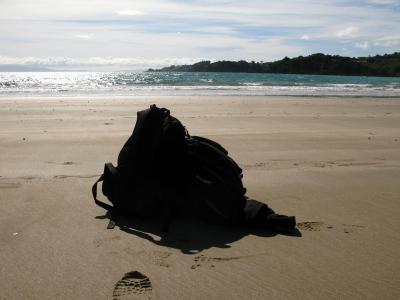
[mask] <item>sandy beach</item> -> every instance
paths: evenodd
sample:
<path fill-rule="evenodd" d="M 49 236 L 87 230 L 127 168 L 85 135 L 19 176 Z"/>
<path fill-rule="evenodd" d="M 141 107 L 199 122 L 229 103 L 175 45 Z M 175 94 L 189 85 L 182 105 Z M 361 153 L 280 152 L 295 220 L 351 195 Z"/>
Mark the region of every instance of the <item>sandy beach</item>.
<path fill-rule="evenodd" d="M 400 293 L 400 98 L 236 97 L 166 97 L 156 97 L 8 98 L 0 98 L 0 299 L 113 299 L 123 299 L 116 283 L 128 272 L 137 271 L 144 275 L 127 294 L 127 299 L 400 299 Z M 158 225 L 138 220 L 133 228 L 107 230 L 108 219 L 104 217 L 104 211 L 93 203 L 90 187 L 101 173 L 105 162 L 116 162 L 118 152 L 133 129 L 137 111 L 147 108 L 152 103 L 169 108 L 172 114 L 180 119 L 191 134 L 205 136 L 222 143 L 244 170 L 244 182 L 250 197 L 267 203 L 278 212 L 296 216 L 301 236 L 289 236 L 260 231 L 254 232 L 217 226 L 174 222 L 169 233 L 161 236 Z"/>

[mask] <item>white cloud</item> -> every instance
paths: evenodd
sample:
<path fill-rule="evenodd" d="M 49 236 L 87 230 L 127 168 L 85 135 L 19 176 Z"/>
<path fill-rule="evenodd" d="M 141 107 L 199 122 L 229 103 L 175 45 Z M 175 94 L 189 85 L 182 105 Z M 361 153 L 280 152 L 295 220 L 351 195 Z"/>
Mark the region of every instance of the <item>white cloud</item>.
<path fill-rule="evenodd" d="M 75 38 L 82 39 L 92 39 L 94 35 L 92 34 L 77 34 L 73 36 L 77 37 Z"/>
<path fill-rule="evenodd" d="M 376 46 L 380 46 L 389 47 L 396 46 L 400 44 L 400 35 L 396 36 L 388 36 L 377 39 L 374 43 Z"/>
<path fill-rule="evenodd" d="M 352 36 L 359 31 L 359 28 L 355 26 L 350 26 L 346 28 L 337 32 L 336 35 L 336 36 L 341 38 L 350 37 Z"/>
<path fill-rule="evenodd" d="M 157 67 L 173 65 L 191 64 L 205 59 L 207 58 L 198 57 L 194 58 L 180 57 L 157 58 L 151 59 L 127 57 L 89 57 L 85 58 L 57 57 L 22 57 L 0 56 L 0 65 L 9 65 L 32 66 L 54 67 L 73 66 L 118 66 L 127 68 L 130 67 L 139 67 L 143 68 L 148 67 Z"/>
<path fill-rule="evenodd" d="M 400 4 L 400 1 L 398 0 L 369 0 L 369 2 L 377 4 L 387 4 L 385 5 L 392 4 Z"/>
<path fill-rule="evenodd" d="M 369 43 L 366 41 L 362 42 L 361 43 L 359 42 L 355 44 L 356 49 L 357 48 L 364 49 L 368 49 L 369 47 Z"/>
<path fill-rule="evenodd" d="M 144 15 L 144 12 L 137 10 L 119 10 L 115 11 L 116 14 L 124 16 L 137 16 Z"/>
<path fill-rule="evenodd" d="M 302 35 L 301 38 L 303 40 L 310 40 L 310 36 L 308 35 Z"/>

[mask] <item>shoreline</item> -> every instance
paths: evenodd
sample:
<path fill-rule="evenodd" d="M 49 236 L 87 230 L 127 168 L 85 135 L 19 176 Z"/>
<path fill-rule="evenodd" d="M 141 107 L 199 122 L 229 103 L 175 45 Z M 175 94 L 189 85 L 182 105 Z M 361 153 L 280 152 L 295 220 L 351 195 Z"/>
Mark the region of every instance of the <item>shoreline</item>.
<path fill-rule="evenodd" d="M 390 100 L 393 99 L 400 100 L 400 95 L 396 96 L 357 96 L 313 95 L 217 95 L 219 94 L 213 95 L 98 95 L 94 94 L 92 95 L 64 95 L 60 96 L 56 95 L 38 95 L 16 96 L 6 96 L 0 95 L 0 101 L 10 101 L 21 100 L 19 101 L 28 100 L 52 100 L 56 101 L 63 100 L 105 100 L 109 99 L 116 100 L 138 99 L 149 98 L 174 99 L 175 98 L 181 99 L 182 98 L 220 98 L 221 100 L 227 98 L 251 98 L 269 100 L 282 100 L 286 101 L 291 100 L 296 100 L 307 99 L 305 100 L 316 99 L 341 100 L 361 99 L 371 100 L 378 99 L 386 99 Z"/>
<path fill-rule="evenodd" d="M 119 98 L 123 99 L 130 98 L 157 97 L 161 97 L 163 98 L 168 97 L 172 98 L 195 97 L 219 97 L 223 98 L 230 97 L 239 97 L 260 98 L 261 97 L 270 98 L 329 98 L 327 99 L 336 98 L 340 99 L 345 98 L 356 98 L 363 99 L 361 98 L 371 99 L 375 98 L 380 99 L 400 99 L 400 95 L 377 96 L 375 95 L 269 95 L 247 94 L 186 94 L 164 94 L 156 95 L 158 94 L 138 95 L 115 95 L 115 93 L 110 93 L 109 95 L 105 94 L 60 95 L 28 95 L 24 96 L 18 95 L 14 96 L 6 95 L 0 95 L 0 101 L 3 101 L 5 99 L 15 100 L 42 99 L 63 98 L 67 99 L 86 98 L 114 98 L 112 99 Z"/>

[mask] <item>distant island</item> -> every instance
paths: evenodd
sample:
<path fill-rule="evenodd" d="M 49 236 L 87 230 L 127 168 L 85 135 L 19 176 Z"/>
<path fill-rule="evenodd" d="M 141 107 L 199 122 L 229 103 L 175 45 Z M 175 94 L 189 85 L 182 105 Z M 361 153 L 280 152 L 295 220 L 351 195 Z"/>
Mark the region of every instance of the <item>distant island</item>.
<path fill-rule="evenodd" d="M 234 72 L 257 73 L 274 73 L 297 74 L 332 75 L 376 76 L 391 76 L 396 77 L 400 76 L 400 52 L 396 52 L 392 54 L 389 54 L 355 58 L 336 55 L 327 55 L 319 53 L 308 56 L 301 56 L 293 58 L 284 57 L 284 59 L 272 62 L 248 62 L 243 60 L 237 61 L 219 61 L 215 62 L 207 61 L 203 61 L 190 65 L 171 66 L 158 69 L 148 69 L 149 72 Z"/>

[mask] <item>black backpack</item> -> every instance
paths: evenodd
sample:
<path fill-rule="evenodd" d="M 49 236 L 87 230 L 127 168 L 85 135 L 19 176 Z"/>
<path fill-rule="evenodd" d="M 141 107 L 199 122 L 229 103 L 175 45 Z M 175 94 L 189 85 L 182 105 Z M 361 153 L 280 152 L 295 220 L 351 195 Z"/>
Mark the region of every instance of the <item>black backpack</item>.
<path fill-rule="evenodd" d="M 114 228 L 117 216 L 124 215 L 131 217 L 157 217 L 163 221 L 163 230 L 167 230 L 172 217 L 180 215 L 196 215 L 208 221 L 233 225 L 242 224 L 264 228 L 267 223 L 275 223 L 275 227 L 294 228 L 295 222 L 294 218 L 275 214 L 266 204 L 255 200 L 249 200 L 245 195 L 246 191 L 242 183 L 242 170 L 228 154 L 228 151 L 216 142 L 206 138 L 197 136 L 190 136 L 180 121 L 170 115 L 169 110 L 151 105 L 149 109 L 138 112 L 135 129 L 119 153 L 117 168 L 110 163 L 105 164 L 104 172 L 92 187 L 92 193 L 96 204 L 111 212 L 110 222 L 108 228 Z M 103 180 L 102 191 L 113 206 L 97 200 L 97 183 Z"/>
<path fill-rule="evenodd" d="M 165 221 L 170 219 L 170 215 L 174 212 L 174 207 L 181 207 L 177 202 L 179 198 L 171 192 L 178 190 L 178 186 L 184 186 L 184 161 L 186 142 L 186 130 L 178 120 L 170 115 L 169 110 L 152 105 L 149 109 L 138 112 L 135 127 L 132 134 L 126 142 L 118 155 L 118 164 L 116 168 L 110 163 L 105 164 L 104 172 L 91 189 L 96 204 L 111 212 L 111 221 L 108 228 L 114 227 L 116 218 L 120 215 L 148 217 L 161 217 Z M 97 184 L 103 180 L 102 189 L 103 193 L 114 206 L 107 204 L 97 200 Z"/>
<path fill-rule="evenodd" d="M 188 193 L 191 199 L 195 204 L 195 213 L 204 219 L 216 223 L 237 224 L 241 221 L 246 201 L 245 195 L 246 191 L 242 183 L 242 170 L 232 158 L 228 156 L 228 151 L 218 143 L 207 138 L 196 136 L 186 138 L 187 146 L 186 150 L 188 167 L 190 165 L 191 176 L 189 176 L 191 183 Z"/>

